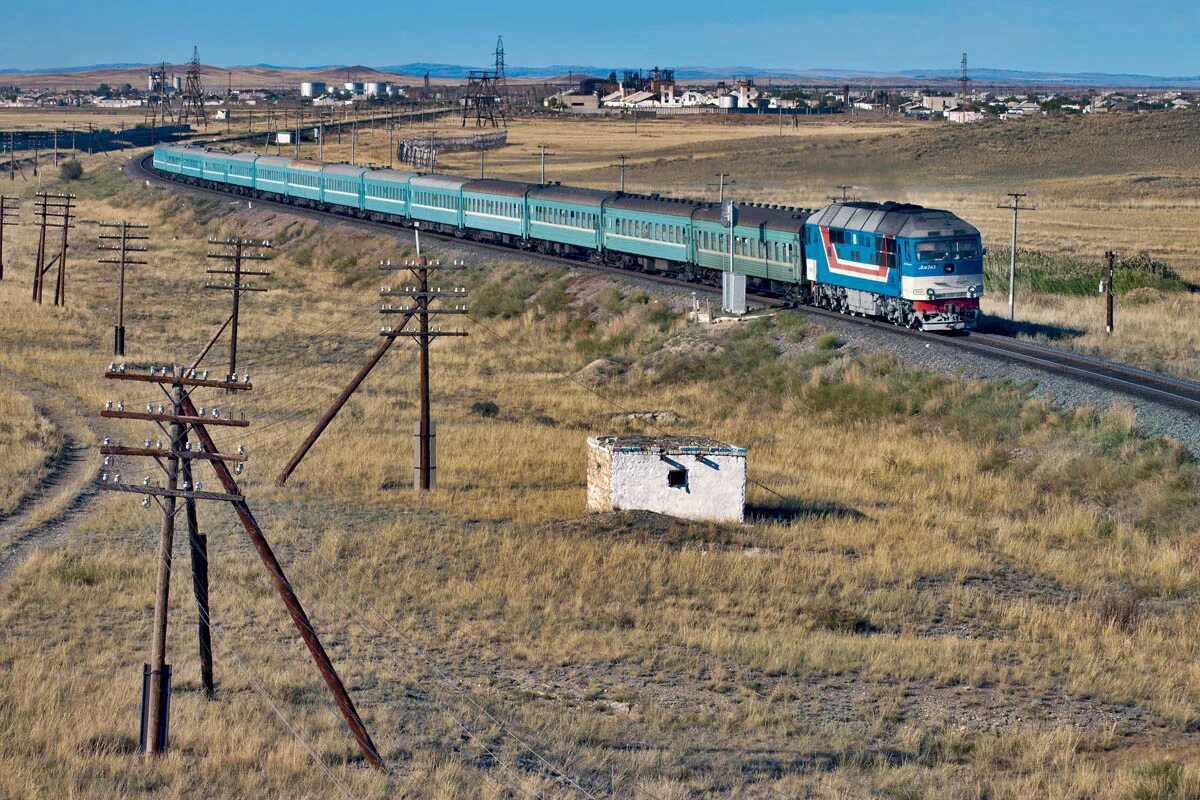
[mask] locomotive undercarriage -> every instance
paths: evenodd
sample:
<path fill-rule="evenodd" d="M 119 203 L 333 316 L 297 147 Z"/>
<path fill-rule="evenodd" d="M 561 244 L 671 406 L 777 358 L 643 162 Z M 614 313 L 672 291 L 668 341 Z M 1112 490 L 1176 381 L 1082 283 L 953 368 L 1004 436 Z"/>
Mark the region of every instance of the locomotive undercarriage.
<path fill-rule="evenodd" d="M 813 282 L 796 284 L 750 277 L 748 283 L 753 291 L 781 298 L 786 306 L 810 305 L 847 315 L 880 318 L 898 326 L 933 331 L 967 330 L 967 321 L 963 315 L 941 311 L 929 312 L 915 310 L 913 301 Z M 525 239 L 517 236 L 422 221 L 421 229 L 442 235 L 590 262 L 635 272 L 667 274 L 692 283 L 709 286 L 721 286 L 721 271 L 688 264 L 541 240 Z M 256 198 L 335 213 L 344 216 L 412 228 L 415 221 L 385 213 L 360 210 L 267 192 L 209 180 L 159 171 L 165 178 L 245 197 Z"/>

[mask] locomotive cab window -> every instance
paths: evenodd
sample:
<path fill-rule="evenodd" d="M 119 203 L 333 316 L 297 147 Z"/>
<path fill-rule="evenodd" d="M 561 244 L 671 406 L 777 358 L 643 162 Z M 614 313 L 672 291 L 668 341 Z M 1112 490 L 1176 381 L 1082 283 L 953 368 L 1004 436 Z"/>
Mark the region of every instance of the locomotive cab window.
<path fill-rule="evenodd" d="M 916 251 L 918 259 L 925 262 L 942 261 L 948 257 L 949 253 L 948 243 L 943 241 L 921 241 L 916 244 Z"/>

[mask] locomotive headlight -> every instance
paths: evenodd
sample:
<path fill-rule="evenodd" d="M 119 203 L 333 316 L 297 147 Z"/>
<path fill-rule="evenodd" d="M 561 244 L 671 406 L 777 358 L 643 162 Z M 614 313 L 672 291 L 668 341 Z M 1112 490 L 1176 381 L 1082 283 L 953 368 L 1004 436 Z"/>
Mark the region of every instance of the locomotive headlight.
<path fill-rule="evenodd" d="M 936 291 L 932 288 L 928 288 L 926 293 L 929 300 L 933 301 L 936 297 Z"/>
<path fill-rule="evenodd" d="M 974 285 L 970 285 L 967 290 L 968 297 L 973 298 L 975 297 L 977 292 L 977 287 Z"/>

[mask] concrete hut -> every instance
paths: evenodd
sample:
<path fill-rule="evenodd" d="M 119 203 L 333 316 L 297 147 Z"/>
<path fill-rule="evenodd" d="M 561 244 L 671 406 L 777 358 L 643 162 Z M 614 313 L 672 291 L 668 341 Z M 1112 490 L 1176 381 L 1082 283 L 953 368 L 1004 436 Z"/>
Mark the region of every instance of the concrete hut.
<path fill-rule="evenodd" d="M 742 523 L 744 519 L 747 450 L 703 436 L 665 436 L 623 435 L 588 438 L 588 507 L 590 511 L 645 510 L 687 519 Z"/>

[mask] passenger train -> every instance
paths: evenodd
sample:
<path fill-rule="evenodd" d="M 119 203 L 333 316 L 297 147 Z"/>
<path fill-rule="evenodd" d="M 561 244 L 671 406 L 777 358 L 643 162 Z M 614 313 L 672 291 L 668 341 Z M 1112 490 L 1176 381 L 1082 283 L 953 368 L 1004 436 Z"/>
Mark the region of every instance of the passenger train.
<path fill-rule="evenodd" d="M 730 232 L 718 203 L 496 179 L 473 179 L 225 151 L 189 145 L 163 145 L 154 149 L 153 168 L 171 178 L 227 191 L 403 225 L 418 224 L 439 233 L 549 254 L 569 256 L 641 271 L 658 271 L 691 280 L 719 284 L 721 272 L 729 269 Z M 849 314 L 881 318 L 900 326 L 939 331 L 969 330 L 976 327 L 983 288 L 983 250 L 978 230 L 952 213 L 909 204 L 842 201 L 815 211 L 776 205 L 740 204 L 733 232 L 733 271 L 746 276 L 750 289 Z"/>

